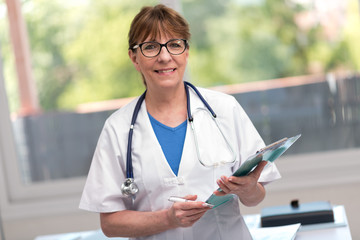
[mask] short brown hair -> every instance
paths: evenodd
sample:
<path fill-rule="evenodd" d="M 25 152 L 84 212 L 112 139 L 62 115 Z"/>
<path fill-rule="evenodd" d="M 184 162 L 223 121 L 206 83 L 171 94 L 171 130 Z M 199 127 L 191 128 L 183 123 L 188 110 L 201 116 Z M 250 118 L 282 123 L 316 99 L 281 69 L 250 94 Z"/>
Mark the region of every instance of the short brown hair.
<path fill-rule="evenodd" d="M 129 49 L 132 49 L 132 47 L 144 41 L 150 36 L 151 40 L 155 40 L 155 38 L 161 36 L 162 33 L 171 35 L 175 35 L 187 40 L 191 39 L 190 38 L 190 33 L 189 26 L 187 22 L 179 13 L 172 9 L 162 4 L 155 5 L 157 6 L 151 7 L 152 6 L 143 7 L 140 12 L 136 15 L 131 24 L 128 36 L 129 45 Z"/>

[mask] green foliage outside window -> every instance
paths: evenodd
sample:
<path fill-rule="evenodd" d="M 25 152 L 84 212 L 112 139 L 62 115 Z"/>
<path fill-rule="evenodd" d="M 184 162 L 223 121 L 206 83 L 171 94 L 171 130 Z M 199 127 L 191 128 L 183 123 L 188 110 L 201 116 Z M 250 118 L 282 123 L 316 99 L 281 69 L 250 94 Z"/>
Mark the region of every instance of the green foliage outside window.
<path fill-rule="evenodd" d="M 297 5 L 294 1 L 276 0 L 255 1 L 251 4 L 244 4 L 239 0 L 182 0 L 182 12 L 190 23 L 192 38 L 190 42 L 190 62 L 188 72 L 191 81 L 200 86 L 210 86 L 262 80 L 332 71 L 339 69 L 354 71 L 360 70 L 360 54 L 358 44 L 360 39 L 358 1 L 354 0 L 347 0 L 348 7 L 345 24 L 336 38 L 330 40 L 325 37 L 322 25 L 316 24 L 306 29 L 299 28 L 296 20 L 298 15 L 309 10 L 309 6 Z M 78 104 L 139 95 L 144 89 L 140 75 L 136 71 L 128 58 L 127 36 L 131 20 L 143 5 L 153 5 L 158 1 L 106 0 L 62 1 L 28 0 L 23 2 L 23 11 L 27 24 L 32 56 L 34 76 L 37 85 L 41 107 L 45 110 L 74 109 Z M 4 16 L 0 21 L 0 37 L 5 69 L 5 74 L 12 111 L 16 111 L 14 84 L 16 75 L 9 70 L 12 59 L 6 27 Z"/>

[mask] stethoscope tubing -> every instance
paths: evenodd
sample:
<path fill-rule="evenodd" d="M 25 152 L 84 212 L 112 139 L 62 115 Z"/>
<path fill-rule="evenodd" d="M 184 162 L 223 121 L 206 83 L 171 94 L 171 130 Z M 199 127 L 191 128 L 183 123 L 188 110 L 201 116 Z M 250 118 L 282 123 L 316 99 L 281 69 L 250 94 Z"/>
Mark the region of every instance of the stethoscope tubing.
<path fill-rule="evenodd" d="M 132 164 L 132 157 L 131 153 L 133 132 L 137 117 L 140 110 L 141 105 L 145 98 L 146 92 L 146 90 L 139 98 L 134 109 L 129 132 L 128 139 L 127 155 L 126 166 L 126 175 L 127 179 L 132 178 L 133 180 L 134 176 Z M 190 104 L 189 87 L 193 89 L 203 103 L 210 112 L 214 118 L 216 118 L 216 114 L 198 90 L 194 85 L 188 82 L 184 81 L 184 85 L 186 93 L 187 103 L 187 110 L 188 120 L 192 126 L 193 118 L 191 114 Z"/>
<path fill-rule="evenodd" d="M 146 90 L 139 98 L 135 107 L 134 110 L 131 122 L 128 138 L 127 156 L 126 173 L 127 178 L 134 178 L 133 173 L 132 161 L 132 157 L 131 153 L 132 143 L 133 131 L 136 120 L 142 103 L 145 98 Z"/>
<path fill-rule="evenodd" d="M 193 120 L 193 118 L 191 114 L 190 102 L 189 89 L 187 86 L 191 87 L 195 92 L 206 107 L 210 112 L 214 118 L 216 118 L 216 114 L 215 113 L 207 102 L 202 95 L 194 85 L 188 82 L 184 81 L 185 88 L 186 92 L 187 100 L 187 109 L 188 119 L 191 123 Z"/>

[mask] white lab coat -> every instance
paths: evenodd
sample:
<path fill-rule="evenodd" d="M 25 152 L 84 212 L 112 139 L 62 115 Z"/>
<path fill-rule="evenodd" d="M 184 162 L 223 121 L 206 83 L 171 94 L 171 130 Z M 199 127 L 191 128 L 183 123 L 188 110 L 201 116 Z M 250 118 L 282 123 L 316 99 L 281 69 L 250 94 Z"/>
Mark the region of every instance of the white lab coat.
<path fill-rule="evenodd" d="M 220 125 L 236 154 L 236 162 L 232 164 L 214 168 L 205 167 L 200 164 L 197 158 L 193 134 L 188 124 L 178 176 L 175 175 L 168 164 L 155 135 L 148 116 L 145 103 L 143 102 L 134 127 L 132 154 L 134 177 L 139 189 L 133 206 L 130 199 L 122 195 L 120 188 L 126 177 L 126 157 L 129 127 L 132 115 L 137 99 L 115 112 L 106 122 L 98 142 L 80 204 L 81 209 L 97 212 L 112 212 L 124 210 L 153 211 L 170 208 L 172 203 L 168 201 L 169 196 L 183 196 L 191 194 L 198 194 L 198 200 L 205 201 L 217 187 L 216 181 L 221 175 L 229 176 L 249 156 L 255 153 L 264 143 L 243 109 L 233 97 L 225 94 L 205 89 L 199 89 L 205 98 L 216 113 Z M 239 202 L 237 198 L 209 211 L 197 222 L 192 227 L 172 229 L 159 234 L 136 239 L 167 240 L 252 239 L 240 213 Z M 259 182 L 270 182 L 281 177 L 276 167 L 273 163 L 266 166 L 260 177 Z M 191 111 L 205 107 L 201 101 L 194 92 L 190 90 Z M 208 155 L 221 156 L 222 150 L 209 146 Z M 201 126 L 206 126 L 205 121 L 211 121 L 210 117 L 203 117 Z"/>

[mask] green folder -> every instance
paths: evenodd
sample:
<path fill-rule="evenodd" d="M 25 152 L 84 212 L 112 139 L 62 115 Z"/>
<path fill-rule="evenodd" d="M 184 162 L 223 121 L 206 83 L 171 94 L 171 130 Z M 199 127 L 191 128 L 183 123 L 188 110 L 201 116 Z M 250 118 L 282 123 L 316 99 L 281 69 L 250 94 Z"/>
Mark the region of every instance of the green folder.
<path fill-rule="evenodd" d="M 269 145 L 261 149 L 247 159 L 232 175 L 238 177 L 245 176 L 251 172 L 261 161 L 266 161 L 273 162 L 283 154 L 301 135 L 301 134 L 288 138 L 284 138 Z M 205 202 L 214 205 L 213 209 L 214 208 L 219 206 L 227 202 L 235 197 L 233 194 L 228 194 L 224 196 L 217 196 L 213 194 Z M 221 191 L 220 187 L 218 190 Z"/>

